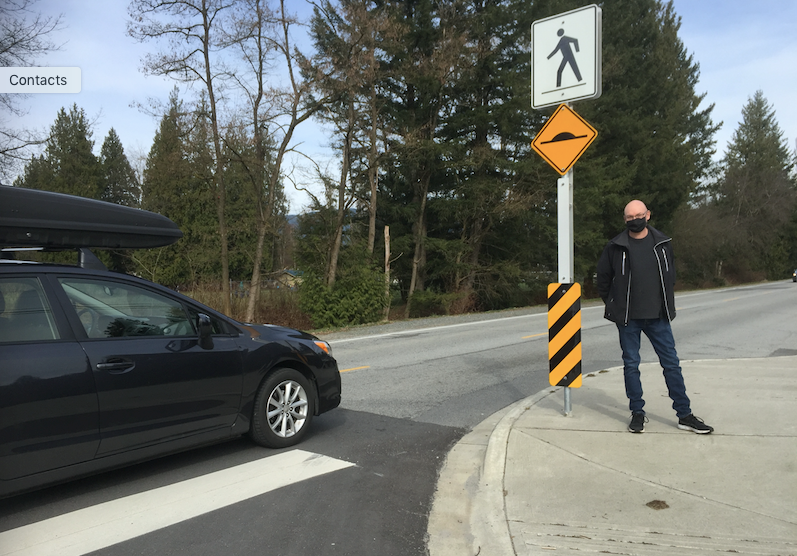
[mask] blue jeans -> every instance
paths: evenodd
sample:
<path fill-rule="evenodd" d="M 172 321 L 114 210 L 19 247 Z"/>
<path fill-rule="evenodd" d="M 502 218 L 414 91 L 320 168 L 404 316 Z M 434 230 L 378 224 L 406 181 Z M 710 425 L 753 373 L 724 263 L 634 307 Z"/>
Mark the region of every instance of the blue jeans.
<path fill-rule="evenodd" d="M 650 341 L 660 361 L 669 395 L 673 402 L 672 406 L 679 418 L 691 415 L 690 401 L 686 393 L 683 377 L 670 324 L 666 318 L 658 319 L 630 319 L 627 327 L 618 322 L 619 339 L 623 354 L 625 386 L 631 412 L 644 414 L 644 401 L 639 368 L 640 360 L 639 356 L 641 332 L 644 332 Z"/>

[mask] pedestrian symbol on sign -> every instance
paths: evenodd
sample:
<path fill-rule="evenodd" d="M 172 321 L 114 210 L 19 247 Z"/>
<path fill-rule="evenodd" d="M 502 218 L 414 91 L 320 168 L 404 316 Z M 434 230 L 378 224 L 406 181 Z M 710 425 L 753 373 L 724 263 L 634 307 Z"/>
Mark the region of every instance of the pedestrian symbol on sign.
<path fill-rule="evenodd" d="M 564 29 L 558 29 L 557 36 L 562 37 L 554 50 L 546 59 L 551 59 L 559 50 L 562 54 L 562 61 L 557 72 L 557 81 L 556 86 L 561 88 L 562 74 L 566 66 L 569 64 L 575 76 L 580 83 L 582 81 L 582 77 L 575 59 L 575 56 L 571 48 L 571 44 L 575 47 L 575 51 L 579 52 L 578 40 L 568 36 L 564 36 Z"/>

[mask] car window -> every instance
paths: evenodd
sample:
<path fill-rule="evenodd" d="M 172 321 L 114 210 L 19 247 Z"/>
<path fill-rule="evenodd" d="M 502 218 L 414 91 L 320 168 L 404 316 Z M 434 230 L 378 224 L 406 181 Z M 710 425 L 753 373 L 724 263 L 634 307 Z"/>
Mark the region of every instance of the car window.
<path fill-rule="evenodd" d="M 77 314 L 89 338 L 106 338 L 156 336 L 182 336 L 196 334 L 193 326 L 181 303 L 162 295 L 133 285 L 108 280 L 64 277 L 58 279 Z"/>
<path fill-rule="evenodd" d="M 0 342 L 39 341 L 60 339 L 54 320 L 52 312 L 39 280 L 32 278 L 0 278 Z"/>

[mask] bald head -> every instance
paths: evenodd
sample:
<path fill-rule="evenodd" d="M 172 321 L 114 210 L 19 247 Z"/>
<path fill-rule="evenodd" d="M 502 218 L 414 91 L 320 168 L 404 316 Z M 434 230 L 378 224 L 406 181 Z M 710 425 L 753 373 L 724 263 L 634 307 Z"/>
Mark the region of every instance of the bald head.
<path fill-rule="evenodd" d="M 638 200 L 633 200 L 627 204 L 624 210 L 624 218 L 626 221 L 631 220 L 635 218 L 642 217 L 646 216 L 648 210 L 646 206 L 642 201 Z"/>

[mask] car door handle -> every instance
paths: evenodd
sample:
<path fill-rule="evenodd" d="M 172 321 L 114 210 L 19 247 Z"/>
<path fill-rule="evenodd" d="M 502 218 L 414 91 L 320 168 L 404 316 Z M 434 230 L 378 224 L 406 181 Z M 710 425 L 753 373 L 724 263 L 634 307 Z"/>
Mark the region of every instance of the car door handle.
<path fill-rule="evenodd" d="M 135 367 L 135 363 L 131 360 L 127 359 L 113 358 L 115 359 L 109 359 L 96 365 L 96 369 L 104 371 L 108 371 L 112 374 L 122 374 L 131 371 Z"/>

